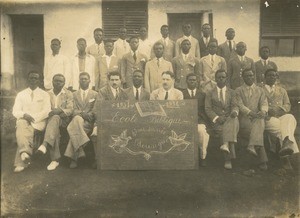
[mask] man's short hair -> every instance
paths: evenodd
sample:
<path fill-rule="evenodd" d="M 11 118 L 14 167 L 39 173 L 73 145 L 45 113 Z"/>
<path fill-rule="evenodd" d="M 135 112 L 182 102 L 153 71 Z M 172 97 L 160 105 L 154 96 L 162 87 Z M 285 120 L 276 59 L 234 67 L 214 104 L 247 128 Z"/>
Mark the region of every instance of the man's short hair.
<path fill-rule="evenodd" d="M 204 26 L 208 26 L 211 27 L 209 23 L 205 23 L 202 25 L 202 29 Z"/>
<path fill-rule="evenodd" d="M 183 43 L 183 42 L 187 41 L 191 43 L 189 39 L 183 39 L 180 44 L 181 47 Z"/>
<path fill-rule="evenodd" d="M 190 25 L 192 27 L 191 23 L 187 22 L 185 22 L 182 26 L 182 28 L 187 25 Z"/>
<path fill-rule="evenodd" d="M 99 31 L 103 33 L 103 29 L 101 28 L 97 28 L 93 30 L 95 31 L 93 32 L 95 35 L 95 32 Z"/>
<path fill-rule="evenodd" d="M 38 78 L 41 78 L 41 74 L 37 71 L 36 70 L 32 70 L 28 72 L 27 77 L 28 79 L 31 73 L 32 74 L 36 74 L 40 77 Z"/>
<path fill-rule="evenodd" d="M 142 30 L 140 29 L 145 28 L 148 32 L 148 28 L 145 26 L 140 26 L 139 30 Z"/>
<path fill-rule="evenodd" d="M 111 76 L 119 76 L 120 80 L 121 78 L 121 74 L 117 71 L 111 71 L 113 72 L 109 72 L 108 74 L 108 78 L 110 81 Z"/>
<path fill-rule="evenodd" d="M 90 78 L 90 74 L 86 72 L 82 72 L 79 74 L 79 78 L 82 76 L 88 76 L 89 80 Z"/>
<path fill-rule="evenodd" d="M 265 50 L 265 48 L 269 50 L 270 53 L 270 48 L 267 46 L 262 46 L 261 48 L 260 46 L 259 52 L 261 53 L 264 48 Z"/>
<path fill-rule="evenodd" d="M 55 74 L 52 79 L 53 81 L 55 78 L 56 77 L 60 77 L 64 78 L 64 82 L 65 80 L 65 76 L 64 75 L 59 73 L 60 74 Z"/>
<path fill-rule="evenodd" d="M 51 43 L 55 41 L 56 41 L 60 44 L 58 45 L 61 45 L 61 41 L 57 38 L 55 38 L 51 40 Z"/>
<path fill-rule="evenodd" d="M 105 39 L 104 41 L 104 45 L 107 43 L 112 43 L 114 46 L 114 41 L 111 39 Z"/>
<path fill-rule="evenodd" d="M 228 28 L 225 33 L 227 34 L 229 31 L 236 31 L 232 28 Z"/>
<path fill-rule="evenodd" d="M 136 35 L 134 35 L 129 38 L 129 42 L 131 42 L 132 39 L 136 39 L 139 40 L 139 37 Z"/>
<path fill-rule="evenodd" d="M 175 74 L 173 72 L 169 71 L 164 71 L 162 74 L 162 76 L 166 74 L 166 75 L 170 75 L 171 78 L 175 79 Z"/>
<path fill-rule="evenodd" d="M 161 30 L 166 27 L 169 28 L 169 26 L 167 25 L 162 25 L 160 29 Z"/>
<path fill-rule="evenodd" d="M 217 39 L 213 38 L 212 37 L 208 43 L 208 47 L 210 43 L 216 43 L 218 47 L 218 43 Z"/>
<path fill-rule="evenodd" d="M 86 45 L 86 40 L 83 38 L 79 38 L 77 41 L 78 44 L 80 41 L 84 41 Z"/>
<path fill-rule="evenodd" d="M 155 48 L 155 46 L 160 45 L 162 45 L 163 49 L 164 47 L 163 43 L 162 43 L 158 41 L 154 43 L 156 44 L 153 45 L 153 48 Z"/>
<path fill-rule="evenodd" d="M 220 69 L 216 71 L 215 74 L 215 79 L 217 76 L 217 74 L 222 73 L 224 72 L 226 75 L 227 78 L 227 73 L 224 69 Z"/>
<path fill-rule="evenodd" d="M 189 73 L 188 75 L 187 73 L 186 80 L 188 80 L 188 78 L 194 76 L 198 79 L 198 76 L 194 73 Z"/>
<path fill-rule="evenodd" d="M 242 71 L 242 75 L 243 77 L 245 73 L 250 71 L 254 74 L 253 70 L 251 68 L 247 68 Z"/>
<path fill-rule="evenodd" d="M 243 46 L 247 47 L 246 43 L 242 41 L 241 41 L 237 43 L 236 46 L 237 48 L 237 46 L 242 44 Z"/>
<path fill-rule="evenodd" d="M 266 77 L 268 73 L 273 72 L 275 72 L 278 77 L 279 75 L 276 69 L 272 68 L 270 68 L 266 70 L 264 74 L 265 78 Z"/>

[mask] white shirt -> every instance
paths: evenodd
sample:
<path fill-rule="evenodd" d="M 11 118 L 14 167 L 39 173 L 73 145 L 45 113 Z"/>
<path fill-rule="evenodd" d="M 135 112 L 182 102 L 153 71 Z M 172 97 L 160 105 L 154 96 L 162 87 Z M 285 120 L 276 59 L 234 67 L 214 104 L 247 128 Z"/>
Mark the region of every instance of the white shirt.
<path fill-rule="evenodd" d="M 183 60 L 186 61 L 188 59 L 189 53 L 187 54 L 182 53 Z"/>
<path fill-rule="evenodd" d="M 143 40 L 139 39 L 139 50 L 142 54 L 146 55 L 148 59 L 150 58 L 151 54 L 152 44 L 149 39 L 147 39 Z"/>
<path fill-rule="evenodd" d="M 203 36 L 203 40 L 207 47 L 208 45 L 208 44 L 210 40 L 210 36 L 206 38 L 206 37 Z"/>
<path fill-rule="evenodd" d="M 55 94 L 53 90 L 53 89 L 49 91 L 53 93 L 54 103 L 54 108 L 58 108 L 58 103 L 59 97 L 60 95 L 65 93 L 65 90 L 63 89 L 62 88 L 61 92 L 56 95 Z"/>
<path fill-rule="evenodd" d="M 243 56 L 237 55 L 240 61 L 243 62 L 245 59 L 245 55 Z"/>
<path fill-rule="evenodd" d="M 131 55 L 133 56 L 135 52 L 136 56 L 137 56 L 137 55 L 139 52 L 137 49 L 134 53 L 134 51 L 130 50 Z"/>
<path fill-rule="evenodd" d="M 104 53 L 105 55 L 104 43 L 102 42 L 99 44 L 95 43 L 92 45 L 86 48 L 86 52 L 91 55 L 95 57 L 101 57 Z"/>
<path fill-rule="evenodd" d="M 114 50 L 113 52 L 116 57 L 120 60 L 121 60 L 124 55 L 130 51 L 130 47 L 127 41 L 126 40 L 122 40 L 120 37 L 116 42 L 115 40 L 114 46 Z"/>
<path fill-rule="evenodd" d="M 265 62 L 266 64 L 267 65 L 268 65 L 269 59 L 263 60 L 265 59 L 261 59 L 261 60 L 263 67 Z"/>
<path fill-rule="evenodd" d="M 141 87 L 137 88 L 134 86 L 133 87 L 133 93 L 136 98 L 136 90 L 138 90 L 139 96 L 138 96 L 140 99 L 141 91 Z"/>
<path fill-rule="evenodd" d="M 192 90 L 188 89 L 187 89 L 190 96 L 192 97 Z M 195 97 L 197 89 L 195 88 L 193 91 L 193 94 Z"/>
<path fill-rule="evenodd" d="M 105 55 L 101 56 L 106 58 L 106 62 L 108 68 L 110 65 L 111 60 L 112 56 L 116 57 L 115 56 L 113 53 L 111 56 Z"/>
<path fill-rule="evenodd" d="M 226 97 L 225 99 L 227 87 L 226 86 L 222 88 L 222 92 L 224 101 L 225 102 Z M 218 98 L 221 102 L 221 96 L 220 95 L 221 89 L 217 86 L 218 96 Z"/>
<path fill-rule="evenodd" d="M 169 37 L 165 37 L 167 38 L 162 38 L 162 40 L 165 44 L 165 46 L 167 46 L 169 42 Z"/>
<path fill-rule="evenodd" d="M 269 93 L 270 93 L 275 90 L 275 85 L 271 86 L 270 86 L 266 84 L 265 85 L 265 86 Z"/>
<path fill-rule="evenodd" d="M 24 118 L 23 117 L 25 113 L 26 113 L 33 117 L 35 120 L 32 124 L 31 122 L 32 127 L 40 131 L 44 129 L 46 125 L 46 119 L 51 109 L 50 97 L 48 93 L 39 88 L 37 88 L 33 91 L 29 88 L 26 89 L 18 93 L 15 100 L 15 105 L 14 103 L 12 114 L 18 119 Z M 33 99 L 31 99 L 31 93 L 33 93 Z"/>
<path fill-rule="evenodd" d="M 229 41 L 231 41 L 232 49 L 232 50 L 235 49 L 235 41 L 231 40 L 227 40 L 227 44 L 229 47 Z"/>
<path fill-rule="evenodd" d="M 60 74 L 64 75 L 66 80 L 65 83 L 65 87 L 68 87 L 70 82 L 71 72 L 71 67 L 69 59 L 65 56 L 60 54 L 58 54 L 54 56 L 51 54 L 50 56 L 46 57 L 44 67 L 44 86 L 46 89 L 50 89 L 53 88 L 52 81 L 54 75 L 56 74 Z"/>
<path fill-rule="evenodd" d="M 120 92 L 119 88 L 116 89 L 111 86 L 109 87 L 111 88 L 114 98 L 116 98 L 117 90 L 119 94 Z"/>
<path fill-rule="evenodd" d="M 214 54 L 215 55 L 208 54 L 209 59 L 211 62 L 212 63 L 216 62 L 215 61 L 215 59 L 216 55 Z"/>
<path fill-rule="evenodd" d="M 86 100 L 83 98 L 85 95 L 85 99 L 87 97 L 89 90 L 89 89 L 84 90 L 80 88 L 80 92 L 82 101 Z"/>

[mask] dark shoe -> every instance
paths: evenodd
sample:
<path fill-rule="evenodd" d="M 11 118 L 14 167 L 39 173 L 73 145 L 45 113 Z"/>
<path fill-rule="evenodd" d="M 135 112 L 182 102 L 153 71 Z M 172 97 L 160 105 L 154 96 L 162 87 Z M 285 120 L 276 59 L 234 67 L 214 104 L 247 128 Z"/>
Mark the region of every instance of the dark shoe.
<path fill-rule="evenodd" d="M 294 150 L 292 148 L 293 142 L 289 141 L 286 143 L 284 143 L 283 147 L 280 149 L 279 154 L 281 157 L 289 156 L 293 154 L 294 152 Z"/>
<path fill-rule="evenodd" d="M 288 170 L 293 170 L 293 168 L 290 162 L 289 158 L 285 158 L 281 161 L 283 162 L 282 167 L 283 169 Z"/>
<path fill-rule="evenodd" d="M 200 159 L 200 166 L 202 167 L 206 167 L 207 166 L 206 159 Z"/>
<path fill-rule="evenodd" d="M 77 168 L 78 166 L 76 161 L 72 160 L 70 164 L 70 168 L 73 169 Z"/>
<path fill-rule="evenodd" d="M 254 146 L 248 146 L 247 149 L 248 152 L 252 155 L 256 157 L 257 157 L 257 154 L 255 149 Z"/>

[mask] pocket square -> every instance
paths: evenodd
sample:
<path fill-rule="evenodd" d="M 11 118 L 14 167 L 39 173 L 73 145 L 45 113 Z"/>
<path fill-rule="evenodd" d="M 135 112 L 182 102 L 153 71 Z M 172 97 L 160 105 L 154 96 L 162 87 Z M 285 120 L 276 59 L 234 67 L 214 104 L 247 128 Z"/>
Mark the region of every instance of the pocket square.
<path fill-rule="evenodd" d="M 95 101 L 95 98 L 91 99 L 89 101 L 90 103 Z"/>

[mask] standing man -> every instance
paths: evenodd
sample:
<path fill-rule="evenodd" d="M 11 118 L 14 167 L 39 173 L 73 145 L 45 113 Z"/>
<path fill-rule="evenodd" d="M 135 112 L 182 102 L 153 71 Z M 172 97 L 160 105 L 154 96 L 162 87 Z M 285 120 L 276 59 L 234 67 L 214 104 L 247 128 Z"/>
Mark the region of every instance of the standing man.
<path fill-rule="evenodd" d="M 206 167 L 206 158 L 207 150 L 209 139 L 209 135 L 206 130 L 206 124 L 208 120 L 208 119 L 205 113 L 205 93 L 201 91 L 198 87 L 199 83 L 199 79 L 196 74 L 192 73 L 189 73 L 186 78 L 187 84 L 187 88 L 182 91 L 184 99 L 197 99 L 198 107 L 198 134 L 200 146 L 199 145 L 200 153 L 200 165 L 204 167 L 205 165 Z"/>
<path fill-rule="evenodd" d="M 269 69 L 264 73 L 265 77 L 265 85 L 262 87 L 267 97 L 269 104 L 269 109 L 265 124 L 265 130 L 273 136 L 279 139 L 280 147 L 279 154 L 284 162 L 284 168 L 288 169 L 292 169 L 288 157 L 294 153 L 298 153 L 299 149 L 295 139 L 294 134 L 297 124 L 295 117 L 290 113 L 291 106 L 289 98 L 285 89 L 275 84 L 278 77 L 278 72 L 274 69 Z M 276 146 L 272 145 L 271 150 L 276 152 Z"/>
<path fill-rule="evenodd" d="M 251 69 L 255 76 L 255 65 L 253 60 L 245 55 L 247 48 L 245 43 L 243 42 L 239 42 L 236 46 L 236 53 L 238 54 L 231 58 L 228 64 L 228 79 L 229 87 L 234 90 L 238 87 L 242 85 L 244 81 L 242 77 L 242 72 L 246 69 Z M 254 83 L 255 81 L 255 77 L 254 78 Z"/>
<path fill-rule="evenodd" d="M 269 47 L 265 46 L 264 46 L 260 48 L 260 54 L 261 60 L 257 60 L 259 61 L 255 62 L 256 76 L 256 81 L 259 85 L 259 83 L 263 83 L 263 79 L 265 78 L 265 72 L 269 69 L 274 69 L 276 73 L 278 68 L 276 64 L 270 60 L 269 59 L 270 51 Z"/>
<path fill-rule="evenodd" d="M 96 59 L 104 54 L 105 54 L 104 46 L 102 42 L 103 38 L 103 30 L 100 28 L 96 28 L 94 31 L 94 37 L 95 43 L 86 48 L 86 53 L 93 56 Z M 80 75 L 77 75 L 77 79 L 78 77 Z"/>
<path fill-rule="evenodd" d="M 141 27 L 139 31 L 139 49 L 141 53 L 146 55 L 147 57 L 147 59 L 149 59 L 151 55 L 152 44 L 148 38 L 148 31 L 146 27 Z"/>
<path fill-rule="evenodd" d="M 215 76 L 215 72 L 219 70 L 227 71 L 226 70 L 227 68 L 225 59 L 217 55 L 216 54 L 218 46 L 218 44 L 217 40 L 213 39 L 211 39 L 208 45 L 208 49 L 209 53 L 208 55 L 201 58 L 200 61 L 200 75 L 203 77 L 200 79 L 201 83 L 200 84 L 202 89 L 206 94 L 216 86 Z"/>
<path fill-rule="evenodd" d="M 146 101 L 150 99 L 150 94 L 147 90 L 143 88 L 143 80 L 144 82 L 143 72 L 140 70 L 135 70 L 133 73 L 133 85 L 132 87 L 125 90 L 129 100 L 134 101 Z"/>
<path fill-rule="evenodd" d="M 237 136 L 239 129 L 239 122 L 237 117 L 239 109 L 235 103 L 234 91 L 226 87 L 227 81 L 227 75 L 225 70 L 221 69 L 216 71 L 215 78 L 217 86 L 207 93 L 205 101 L 205 111 L 210 120 L 214 135 L 220 136 L 221 141 L 221 145 L 220 149 L 224 152 L 225 163 L 224 166 L 225 169 L 232 169 L 232 165 L 231 160 L 236 158 L 235 147 L 236 142 L 237 144 Z"/>
<path fill-rule="evenodd" d="M 150 94 L 150 100 L 183 100 L 183 95 L 181 91 L 177 89 L 174 88 L 175 77 L 174 73 L 169 71 L 164 71 L 166 72 L 163 72 L 161 77 L 162 81 L 162 87 L 155 90 Z"/>
<path fill-rule="evenodd" d="M 184 39 L 181 43 L 181 54 L 173 59 L 172 62 L 174 72 L 175 76 L 175 88 L 177 88 L 182 90 L 187 88 L 186 77 L 189 73 L 193 73 L 197 75 L 200 78 L 199 60 L 196 58 L 190 53 L 191 45 L 190 41 L 188 39 Z"/>
<path fill-rule="evenodd" d="M 216 41 L 217 41 L 216 39 L 212 38 L 211 35 L 211 28 L 209 24 L 207 23 L 206 23 L 202 25 L 202 35 L 203 35 L 200 39 L 199 43 L 200 47 L 200 56 L 201 58 L 209 54 L 208 47 L 209 42 L 213 39 Z"/>
<path fill-rule="evenodd" d="M 98 93 L 90 89 L 89 90 L 90 76 L 87 72 L 82 72 L 79 77 L 80 89 L 73 93 L 74 101 L 74 110 L 72 116 L 72 120 L 68 126 L 67 129 L 70 138 L 64 155 L 71 158 L 70 168 L 77 168 L 77 159 L 85 156 L 84 150 L 83 150 L 90 140 L 89 136 L 92 132 L 94 125 L 94 118 L 93 109 L 97 95 Z"/>
<path fill-rule="evenodd" d="M 142 70 L 140 71 L 144 72 L 146 62 L 148 60 L 146 55 L 142 53 L 138 50 L 139 46 L 139 41 L 138 37 L 134 36 L 130 38 L 130 40 L 129 44 L 131 49 L 130 52 L 124 55 L 121 61 L 120 69 L 121 73 L 121 77 L 124 88 L 127 88 L 132 86 L 133 84 L 132 83 L 133 71 L 137 69 Z"/>
<path fill-rule="evenodd" d="M 48 119 L 43 143 L 38 147 L 37 153 L 42 155 L 46 154 L 47 148 L 50 152 L 51 163 L 47 166 L 47 170 L 55 170 L 59 165 L 59 160 L 61 156 L 59 147 L 60 143 L 60 127 L 67 127 L 70 121 L 73 110 L 73 94 L 68 90 L 63 88 L 65 83 L 65 77 L 61 74 L 56 74 L 53 78 L 53 89 L 47 92 L 50 96 L 51 106 L 51 110 L 49 114 L 49 119 Z"/>
<path fill-rule="evenodd" d="M 162 37 L 158 42 L 162 43 L 164 47 L 163 58 L 167 61 L 171 62 L 172 60 L 175 56 L 175 42 L 170 39 L 169 38 L 169 29 L 168 25 L 162 25 L 160 30 Z M 154 52 L 152 52 L 154 58 Z"/>
<path fill-rule="evenodd" d="M 72 73 L 70 85 L 70 89 L 73 90 L 78 90 L 79 88 L 79 83 L 78 78 L 79 80 L 79 75 L 81 72 L 85 72 L 89 73 L 91 80 L 91 87 L 95 88 L 95 73 L 99 70 L 95 70 L 95 58 L 91 55 L 87 53 L 86 52 L 86 40 L 83 38 L 79 38 L 77 41 L 77 46 L 78 52 L 72 60 L 71 65 L 71 73 Z"/>
<path fill-rule="evenodd" d="M 164 48 L 163 44 L 160 42 L 156 42 L 153 47 L 154 48 L 155 58 L 146 63 L 145 70 L 145 81 L 144 86 L 145 84 L 145 89 L 151 93 L 154 90 L 160 87 L 161 87 L 161 74 L 165 71 L 169 71 L 173 72 L 173 70 L 171 62 L 167 61 L 163 58 Z"/>
<path fill-rule="evenodd" d="M 227 39 L 225 42 L 220 45 L 219 45 L 217 54 L 225 59 L 226 63 L 228 64 L 231 57 L 235 55 L 235 52 L 236 44 L 234 40 L 235 34 L 235 30 L 232 28 L 228 28 L 226 31 L 225 35 Z"/>
<path fill-rule="evenodd" d="M 249 138 L 249 143 L 247 149 L 248 152 L 255 156 L 259 156 L 259 168 L 262 170 L 267 170 L 267 164 L 268 158 L 264 146 L 264 140 L 263 135 L 265 128 L 265 117 L 267 116 L 268 108 L 268 103 L 263 89 L 259 87 L 254 84 L 254 74 L 251 69 L 245 69 L 242 73 L 242 77 L 244 81 L 244 84 L 236 89 L 235 91 L 237 103 L 239 110 L 240 131 L 242 136 Z"/>
<path fill-rule="evenodd" d="M 35 131 L 43 131 L 46 125 L 46 120 L 51 109 L 50 98 L 47 92 L 44 91 L 38 87 L 40 83 L 41 77 L 39 73 L 35 71 L 28 72 L 28 88 L 18 93 L 16 97 L 12 112 L 14 117 L 17 119 L 16 124 L 16 130 L 17 150 L 14 163 L 15 168 L 13 172 L 20 172 L 24 170 L 28 165 L 30 161 L 30 157 L 33 153 L 34 146 L 33 142 Z"/>
<path fill-rule="evenodd" d="M 50 56 L 46 57 L 44 67 L 44 86 L 46 90 L 51 90 L 49 89 L 53 88 L 52 83 L 52 79 L 54 75 L 58 73 L 64 75 L 66 79 L 66 83 L 65 86 L 69 88 L 70 79 L 71 75 L 70 68 L 70 63 L 69 59 L 65 56 L 60 54 L 61 42 L 59 39 L 55 38 L 51 40 L 51 47 L 52 53 Z"/>
<path fill-rule="evenodd" d="M 114 52 L 113 52 L 116 57 L 120 60 L 121 60 L 124 55 L 130 51 L 130 47 L 127 41 L 126 42 L 127 34 L 127 29 L 125 27 L 121 27 L 119 30 L 119 38 L 115 41 L 114 46 Z"/>
<path fill-rule="evenodd" d="M 119 59 L 113 54 L 114 46 L 114 42 L 111 40 L 105 40 L 104 44 L 105 54 L 99 58 L 98 67 L 99 71 L 96 75 L 95 80 L 95 90 L 97 91 L 103 87 L 105 87 L 107 83 L 107 77 L 109 73 L 110 72 L 119 70 Z"/>
<path fill-rule="evenodd" d="M 175 57 L 179 56 L 181 54 L 182 50 L 181 46 L 183 40 L 187 39 L 189 40 L 191 45 L 190 52 L 191 56 L 200 58 L 200 51 L 199 44 L 198 40 L 191 35 L 192 31 L 192 27 L 191 24 L 187 23 L 182 26 L 182 30 L 184 35 L 176 41 L 175 50 Z"/>

